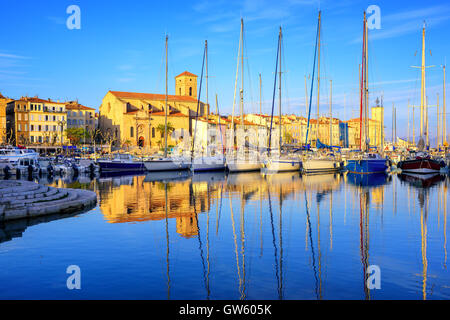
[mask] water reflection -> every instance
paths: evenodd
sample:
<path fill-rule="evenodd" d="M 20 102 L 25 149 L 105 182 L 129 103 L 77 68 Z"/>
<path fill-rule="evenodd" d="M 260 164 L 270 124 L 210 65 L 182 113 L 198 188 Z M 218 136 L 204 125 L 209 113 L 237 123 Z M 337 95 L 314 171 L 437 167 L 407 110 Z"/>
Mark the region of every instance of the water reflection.
<path fill-rule="evenodd" d="M 170 172 L 135 176 L 78 177 L 74 180 L 48 179 L 44 183 L 59 187 L 85 188 L 96 191 L 99 196 L 99 208 L 105 223 L 96 227 L 103 229 L 108 225 L 123 225 L 139 239 L 142 235 L 138 225 L 152 225 L 156 237 L 162 240 L 157 247 L 140 253 L 148 258 L 156 255 L 163 262 L 164 276 L 155 273 L 153 281 L 164 280 L 165 293 L 153 298 L 182 299 L 386 299 L 392 298 L 433 299 L 450 298 L 450 278 L 447 268 L 447 199 L 449 179 L 441 175 L 425 176 L 373 174 L 369 175 L 335 174 L 304 176 L 294 172 L 275 174 L 247 173 L 242 174 L 206 173 L 193 175 L 188 172 Z M 369 290 L 366 284 L 369 276 L 367 269 L 371 264 L 379 265 L 382 271 L 382 290 Z M 111 237 L 122 237 L 110 229 Z"/>

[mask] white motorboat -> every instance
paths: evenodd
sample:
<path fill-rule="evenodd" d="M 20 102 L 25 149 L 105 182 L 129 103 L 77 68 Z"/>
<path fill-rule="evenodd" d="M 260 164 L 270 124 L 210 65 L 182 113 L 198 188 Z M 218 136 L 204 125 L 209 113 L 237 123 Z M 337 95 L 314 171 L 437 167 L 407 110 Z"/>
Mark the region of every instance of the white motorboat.
<path fill-rule="evenodd" d="M 16 162 L 20 159 L 25 158 L 32 159 L 36 159 L 40 156 L 39 155 L 36 151 L 31 149 L 13 148 L 2 148 L 4 149 L 0 149 L 0 160 L 7 160 L 11 162 Z"/>
<path fill-rule="evenodd" d="M 302 162 L 299 157 L 291 156 L 284 156 L 282 155 L 281 157 L 277 156 L 272 156 L 267 159 L 264 164 L 264 166 L 268 171 L 275 172 L 297 171 L 301 170 Z"/>
<path fill-rule="evenodd" d="M 220 154 L 221 155 L 211 156 L 203 156 L 197 157 L 192 160 L 191 167 L 191 171 L 195 172 L 206 171 L 222 171 L 226 169 L 226 161 L 224 156 Z"/>
<path fill-rule="evenodd" d="M 160 158 L 155 158 L 144 161 L 144 165 L 146 170 L 151 172 L 162 171 L 186 170 L 190 168 L 190 163 L 189 159 L 181 157 L 169 157 L 165 158 L 164 157 Z"/>
<path fill-rule="evenodd" d="M 38 158 L 39 166 L 40 167 L 39 172 L 41 174 L 52 174 L 54 170 L 54 168 L 52 162 L 49 158 Z"/>
<path fill-rule="evenodd" d="M 15 164 L 16 174 L 19 174 L 24 175 L 38 173 L 39 171 L 39 163 L 37 159 L 38 158 L 20 158 Z"/>
<path fill-rule="evenodd" d="M 120 154 L 116 154 L 112 160 L 98 160 L 97 162 L 102 172 L 141 172 L 145 170 L 144 163 L 142 160 L 129 154 L 122 154 L 118 153 Z"/>
<path fill-rule="evenodd" d="M 307 158 L 303 161 L 302 168 L 303 173 L 324 173 L 335 172 L 340 171 L 341 167 L 340 161 L 333 156 L 329 155 L 322 156 L 311 156 Z"/>
<path fill-rule="evenodd" d="M 0 160 L 0 176 L 14 175 L 16 174 L 16 170 L 12 163 L 11 163 L 7 160 Z"/>
<path fill-rule="evenodd" d="M 260 161 L 243 160 L 238 159 L 234 159 L 226 162 L 227 167 L 230 172 L 240 172 L 259 171 L 262 167 L 262 165 Z"/>

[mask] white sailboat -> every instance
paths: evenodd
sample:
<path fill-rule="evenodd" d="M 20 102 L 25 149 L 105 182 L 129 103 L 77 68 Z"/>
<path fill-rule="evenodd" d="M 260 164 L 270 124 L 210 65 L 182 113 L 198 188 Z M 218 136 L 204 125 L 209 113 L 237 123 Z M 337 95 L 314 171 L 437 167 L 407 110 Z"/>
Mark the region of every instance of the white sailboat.
<path fill-rule="evenodd" d="M 301 160 L 299 156 L 295 154 L 284 154 L 281 152 L 282 140 L 282 134 L 281 130 L 282 124 L 281 99 L 281 52 L 282 30 L 280 26 L 277 53 L 275 76 L 274 91 L 272 105 L 272 114 L 271 121 L 269 142 L 268 155 L 264 162 L 264 166 L 266 170 L 271 172 L 294 171 L 299 171 L 301 167 Z M 275 93 L 276 82 L 278 63 L 279 63 L 280 70 L 278 75 L 279 77 L 279 141 L 278 152 L 271 150 L 271 137 L 273 117 L 273 113 Z"/>
<path fill-rule="evenodd" d="M 194 172 L 217 171 L 221 171 L 226 169 L 225 157 L 222 153 L 206 156 L 203 154 L 194 158 L 194 149 L 195 145 L 193 142 L 192 149 L 192 159 L 190 169 Z M 208 133 L 209 123 L 209 115 L 208 92 L 208 75 L 207 52 L 208 47 L 205 39 L 204 59 L 206 67 L 206 103 L 207 107 L 206 128 L 206 133 Z M 197 112 L 196 119 L 196 123 L 194 133 L 194 143 L 197 132 L 197 128 L 198 114 Z M 202 78 L 201 78 L 199 93 L 198 102 L 199 104 L 200 98 L 201 88 Z M 203 78 L 203 69 L 202 71 L 202 76 Z"/>
<path fill-rule="evenodd" d="M 259 156 L 255 150 L 246 150 L 245 144 L 239 147 L 241 148 L 240 152 L 234 153 L 227 155 L 226 162 L 229 172 L 238 172 L 259 171 L 262 166 Z M 239 61 L 241 61 L 241 86 L 240 95 L 241 125 L 244 129 L 244 111 L 243 113 L 244 105 L 244 63 L 243 65 L 244 57 L 244 30 L 243 19 L 241 19 L 241 26 L 239 47 L 238 56 L 238 60 L 236 72 L 235 87 L 233 105 L 231 125 L 232 129 L 232 134 L 233 140 L 235 135 L 234 111 L 236 98 L 236 92 L 239 68 Z M 234 141 L 232 141 L 233 145 Z"/>
<path fill-rule="evenodd" d="M 309 154 L 304 160 L 302 169 L 303 173 L 325 173 L 337 171 L 340 169 L 340 161 L 333 156 L 326 154 Z M 316 145 L 318 148 L 319 140 L 319 129 L 320 121 L 319 116 L 320 94 L 320 47 L 321 13 L 319 10 L 317 37 L 316 41 L 317 41 L 316 49 L 318 54 L 318 65 L 317 88 L 317 114 L 316 137 Z M 331 109 L 331 88 L 330 91 L 330 129 L 329 135 L 330 147 L 332 144 L 332 121 L 333 121 Z M 310 107 L 312 102 L 312 99 L 310 99 Z M 312 84 L 314 80 L 314 76 L 312 82 Z M 304 143 L 307 144 L 307 141 Z M 311 93 L 312 96 L 312 90 Z"/>
<path fill-rule="evenodd" d="M 164 157 L 154 158 L 144 161 L 144 166 L 147 171 L 166 171 L 181 170 L 185 170 L 189 169 L 190 165 L 189 159 L 182 157 L 168 157 L 167 152 L 167 125 L 168 105 L 167 107 L 168 93 L 167 75 L 168 71 L 168 58 L 167 54 L 168 44 L 168 36 L 166 36 L 165 48 L 166 56 L 166 75 L 165 82 L 166 80 L 165 105 L 165 121 L 164 140 L 165 142 Z"/>

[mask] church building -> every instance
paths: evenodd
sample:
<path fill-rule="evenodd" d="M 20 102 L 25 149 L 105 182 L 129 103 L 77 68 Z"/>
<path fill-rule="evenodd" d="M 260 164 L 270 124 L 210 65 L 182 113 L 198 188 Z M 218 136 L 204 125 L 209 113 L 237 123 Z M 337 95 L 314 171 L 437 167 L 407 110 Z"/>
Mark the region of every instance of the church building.
<path fill-rule="evenodd" d="M 108 91 L 104 98 L 100 107 L 99 127 L 103 133 L 113 139 L 115 147 L 125 145 L 142 147 L 147 150 L 161 148 L 164 144 L 164 130 L 166 94 L 140 93 L 116 91 Z M 205 117 L 209 112 L 209 105 L 197 100 L 197 76 L 186 71 L 175 77 L 175 95 L 167 95 L 167 120 L 169 129 L 181 130 L 192 135 L 198 108 L 198 117 Z M 169 131 L 168 146 L 176 145 L 177 141 L 171 140 Z"/>

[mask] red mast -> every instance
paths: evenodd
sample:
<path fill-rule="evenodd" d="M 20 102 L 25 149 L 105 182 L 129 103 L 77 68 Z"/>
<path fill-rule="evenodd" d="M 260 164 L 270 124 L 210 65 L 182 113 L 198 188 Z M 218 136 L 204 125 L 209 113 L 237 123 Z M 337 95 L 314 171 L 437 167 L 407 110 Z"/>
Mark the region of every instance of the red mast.
<path fill-rule="evenodd" d="M 365 72 L 365 60 L 366 52 L 365 54 L 366 46 L 366 14 L 364 11 L 363 32 L 363 50 L 362 59 L 360 85 L 360 140 L 359 147 L 360 145 L 360 150 L 362 150 L 362 122 L 363 102 L 363 91 Z"/>

